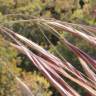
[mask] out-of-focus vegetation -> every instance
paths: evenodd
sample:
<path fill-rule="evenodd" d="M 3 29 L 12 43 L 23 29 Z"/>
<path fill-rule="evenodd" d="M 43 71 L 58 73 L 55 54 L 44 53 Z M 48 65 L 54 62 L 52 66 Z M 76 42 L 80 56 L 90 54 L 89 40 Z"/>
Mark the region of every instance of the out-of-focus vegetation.
<path fill-rule="evenodd" d="M 45 27 L 45 29 L 41 26 L 40 28 L 36 25 L 38 24 L 28 23 L 16 23 L 14 24 L 10 21 L 14 20 L 25 19 L 31 19 L 32 16 L 36 16 L 38 17 L 42 16 L 44 18 L 53 18 L 61 20 L 75 23 L 91 25 L 92 26 L 96 25 L 96 0 L 0 0 L 0 23 L 23 35 L 39 44 L 47 50 L 49 50 L 55 54 L 57 54 L 56 53 L 50 42 L 47 41 L 43 35 L 42 32 L 43 30 L 45 33 L 47 37 L 48 35 L 49 40 L 52 42 L 56 49 L 58 49 L 62 56 L 66 57 L 66 59 L 71 61 L 71 62 L 75 63 L 76 60 L 72 54 L 66 49 L 66 47 L 60 44 L 59 43 L 57 38 L 46 32 L 48 31 Z M 24 71 L 24 76 L 26 76 L 26 78 L 21 76 L 21 78 L 25 79 L 25 83 L 30 82 L 30 87 L 35 95 L 38 96 L 51 96 L 51 91 L 49 91 L 50 86 L 48 82 L 41 76 L 37 74 L 30 74 L 26 72 L 31 72 L 38 71 L 29 61 L 28 59 L 17 52 L 16 50 L 9 46 L 2 36 L 0 36 L 0 82 L 0 96 L 16 96 L 19 94 L 17 89 L 16 89 L 14 77 L 12 77 L 10 71 L 15 72 L 15 74 L 17 74 L 21 75 L 23 73 L 20 71 Z M 76 45 L 81 48 L 89 54 L 95 58 L 96 58 L 96 55 L 93 53 L 96 53 L 96 52 L 95 48 L 94 51 L 91 46 L 90 47 L 88 43 L 84 44 L 86 43 L 82 40 L 75 39 L 70 35 L 65 33 L 61 35 L 63 35 L 67 38 L 68 38 L 70 42 L 74 43 Z M 58 92 L 56 93 L 55 94 L 54 89 L 51 88 L 54 96 L 58 96 Z M 85 94 L 84 93 L 83 91 L 82 93 L 79 87 L 75 87 L 80 91 L 81 94 Z M 15 58 L 19 57 L 20 58 L 20 62 L 18 64 L 18 59 Z M 21 68 L 19 72 L 17 67 Z M 74 64 L 74 65 L 78 67 L 76 64 Z M 19 15 L 22 14 L 23 14 L 23 16 Z M 79 71 L 81 68 L 80 66 Z M 33 80 L 28 80 L 31 79 Z M 12 65 L 12 69 L 11 67 Z M 27 77 L 27 81 L 26 79 Z"/>
<path fill-rule="evenodd" d="M 36 72 L 32 73 L 28 72 L 22 72 L 20 76 L 24 82 L 26 85 L 27 83 L 27 85 L 31 90 L 34 96 L 51 96 L 52 95 L 52 91 L 47 88 L 50 88 L 50 85 L 46 79 L 42 76 Z M 27 77 L 27 78 L 26 79 L 26 77 Z"/>
<path fill-rule="evenodd" d="M 8 42 L 6 42 L 6 41 L 0 34 L 0 96 L 18 96 L 16 95 L 20 96 L 19 90 L 17 90 L 16 81 L 14 78 L 13 74 L 18 74 L 19 73 L 19 69 L 15 67 L 17 66 L 16 65 L 18 61 L 16 58 L 17 54 L 17 53 L 15 49 L 9 46 Z"/>

